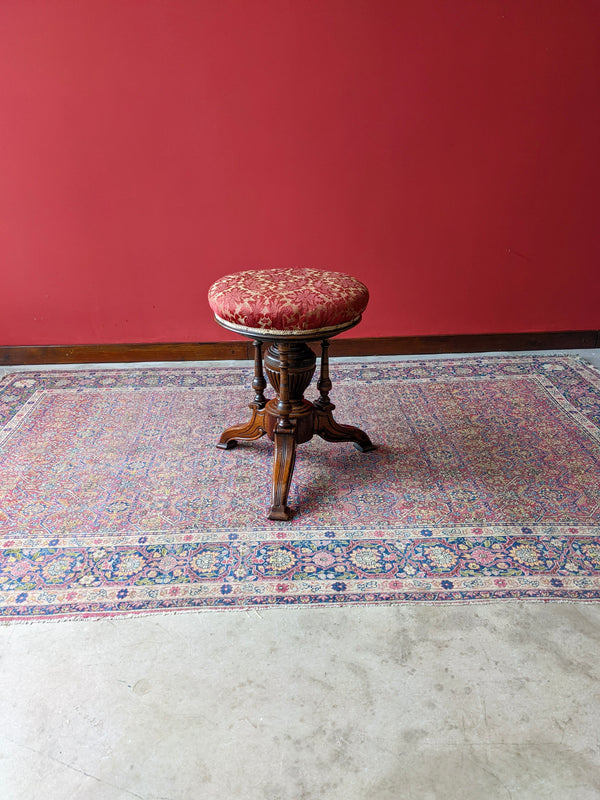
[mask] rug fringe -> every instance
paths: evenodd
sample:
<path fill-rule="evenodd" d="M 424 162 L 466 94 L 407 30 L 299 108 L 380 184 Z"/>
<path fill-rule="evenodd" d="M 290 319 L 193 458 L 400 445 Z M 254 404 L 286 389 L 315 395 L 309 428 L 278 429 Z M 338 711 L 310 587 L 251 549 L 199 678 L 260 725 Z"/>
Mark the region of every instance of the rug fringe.
<path fill-rule="evenodd" d="M 516 605 L 540 605 L 556 604 L 587 605 L 597 603 L 598 597 L 572 599 L 563 597 L 511 598 L 494 597 L 465 600 L 460 599 L 454 600 L 430 601 L 415 600 L 401 601 L 388 601 L 365 603 L 358 602 L 350 603 L 346 601 L 321 603 L 273 604 L 242 606 L 235 607 L 231 606 L 164 609 L 150 609 L 141 611 L 109 613 L 95 616 L 77 615 L 67 615 L 55 617 L 17 618 L 0 620 L 0 628 L 16 625 L 26 625 L 73 622 L 79 623 L 92 622 L 114 622 L 121 619 L 130 620 L 137 618 L 149 619 L 155 616 L 168 616 L 233 612 L 240 614 L 254 612 L 257 617 L 262 618 L 262 612 L 270 612 L 323 609 L 353 609 L 357 611 L 372 608 L 383 608 L 428 607 L 447 608 L 512 603 Z"/>

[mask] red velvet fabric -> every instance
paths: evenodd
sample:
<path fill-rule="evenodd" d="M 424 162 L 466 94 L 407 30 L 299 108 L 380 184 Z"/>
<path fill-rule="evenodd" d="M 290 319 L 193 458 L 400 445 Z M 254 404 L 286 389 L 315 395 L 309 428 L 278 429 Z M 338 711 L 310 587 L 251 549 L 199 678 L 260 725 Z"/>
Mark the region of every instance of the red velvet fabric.
<path fill-rule="evenodd" d="M 208 294 L 209 303 L 218 320 L 233 327 L 273 334 L 281 333 L 298 334 L 343 326 L 359 319 L 368 302 L 369 296 L 368 289 L 360 281 L 346 274 L 307 268 L 278 268 L 261 270 L 249 270 L 225 276 L 212 285 Z"/>

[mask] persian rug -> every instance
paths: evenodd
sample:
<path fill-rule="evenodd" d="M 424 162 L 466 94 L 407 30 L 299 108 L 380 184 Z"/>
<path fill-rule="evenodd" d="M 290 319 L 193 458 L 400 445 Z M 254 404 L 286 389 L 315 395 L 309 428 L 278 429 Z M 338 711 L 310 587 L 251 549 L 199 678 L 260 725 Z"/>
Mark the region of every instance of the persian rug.
<path fill-rule="evenodd" d="M 140 368 L 18 372 L 0 380 L 0 616 L 4 621 L 105 616 L 188 609 L 336 603 L 463 602 L 500 599 L 591 600 L 600 599 L 600 373 L 576 357 L 479 357 L 428 361 L 332 363 L 336 419 L 365 429 L 379 449 L 362 455 L 349 444 L 327 443 L 318 438 L 300 446 L 289 500 L 297 515 L 288 523 L 267 520 L 273 445 L 265 438 L 225 452 L 214 447 L 223 428 L 247 420 L 252 374 L 250 368 Z"/>

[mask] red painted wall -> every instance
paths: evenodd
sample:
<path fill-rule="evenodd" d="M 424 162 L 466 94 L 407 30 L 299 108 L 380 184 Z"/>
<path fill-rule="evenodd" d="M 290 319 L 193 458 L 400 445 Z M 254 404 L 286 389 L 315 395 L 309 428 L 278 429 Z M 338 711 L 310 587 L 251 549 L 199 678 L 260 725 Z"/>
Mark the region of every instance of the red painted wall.
<path fill-rule="evenodd" d="M 280 0 L 73 0 L 6 0 L 0 3 L 0 345 L 220 340 L 229 336 L 210 319 L 205 290 L 220 275 L 243 268 L 288 265 L 320 266 L 352 273 L 370 285 L 372 302 L 354 336 L 378 336 L 600 328 L 600 3 L 596 0 Z"/>

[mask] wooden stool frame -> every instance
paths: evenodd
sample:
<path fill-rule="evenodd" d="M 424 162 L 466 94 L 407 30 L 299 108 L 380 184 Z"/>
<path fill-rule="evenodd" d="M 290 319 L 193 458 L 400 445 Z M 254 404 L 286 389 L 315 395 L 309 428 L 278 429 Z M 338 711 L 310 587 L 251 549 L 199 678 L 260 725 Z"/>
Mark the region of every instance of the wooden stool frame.
<path fill-rule="evenodd" d="M 329 375 L 329 337 L 356 324 L 355 322 L 335 330 L 326 338 L 319 337 L 321 344 L 320 375 L 317 384 L 319 397 L 313 404 L 304 398 L 304 393 L 311 381 L 316 367 L 316 356 L 306 341 L 316 341 L 316 337 L 279 337 L 272 335 L 254 339 L 254 377 L 251 385 L 256 395 L 249 406 L 252 413 L 250 422 L 228 428 L 221 436 L 217 448 L 232 449 L 238 440 L 251 441 L 266 435 L 275 443 L 274 453 L 271 506 L 268 516 L 271 520 L 289 520 L 293 514 L 287 503 L 295 462 L 297 445 L 309 441 L 315 434 L 330 442 L 352 442 L 360 452 L 373 451 L 375 447 L 366 433 L 356 427 L 337 423 L 333 417 L 334 406 L 329 397 L 332 385 Z M 267 400 L 263 392 L 266 387 L 265 372 L 276 394 L 275 398 Z M 270 344 L 265 354 L 263 372 L 263 347 L 266 342 Z"/>

